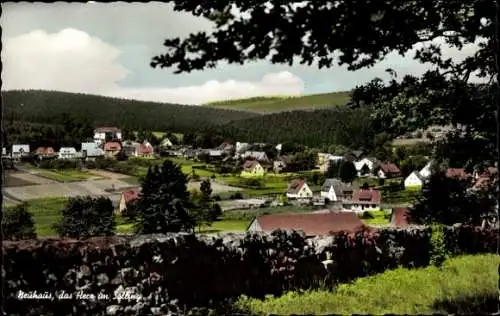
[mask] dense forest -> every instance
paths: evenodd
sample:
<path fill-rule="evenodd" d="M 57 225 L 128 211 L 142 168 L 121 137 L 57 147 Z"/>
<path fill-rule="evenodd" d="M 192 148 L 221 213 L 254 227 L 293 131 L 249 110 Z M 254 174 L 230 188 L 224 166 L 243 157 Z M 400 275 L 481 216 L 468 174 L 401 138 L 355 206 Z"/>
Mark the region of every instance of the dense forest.
<path fill-rule="evenodd" d="M 284 142 L 298 143 L 316 148 L 332 144 L 355 148 L 361 148 L 372 149 L 375 134 L 371 127 L 370 112 L 369 108 L 357 109 L 351 109 L 341 106 L 332 109 L 300 110 L 275 113 L 249 119 L 234 121 L 219 128 L 221 134 L 233 139 L 249 142 L 253 141 L 277 143 Z"/>
<path fill-rule="evenodd" d="M 23 121 L 43 123 L 63 124 L 62 113 L 69 113 L 75 118 L 89 120 L 95 126 L 117 126 L 134 130 L 145 129 L 156 131 L 171 130 L 182 133 L 192 131 L 193 127 L 206 128 L 230 122 L 230 121 L 258 116 L 259 114 L 240 111 L 183 105 L 146 102 L 105 97 L 101 96 L 51 91 L 31 90 L 24 91 L 20 90 L 13 91 L 2 91 L 2 97 L 4 121 Z"/>
<path fill-rule="evenodd" d="M 193 106 L 134 101 L 97 96 L 49 91 L 32 91 L 10 91 L 2 92 L 4 104 L 4 144 L 10 146 L 14 143 L 28 143 L 34 146 L 79 146 L 79 142 L 92 137 L 92 128 L 98 126 L 116 126 L 126 130 L 166 131 L 187 134 L 195 134 L 206 139 L 205 143 L 215 143 L 223 139 L 247 142 L 295 143 L 317 148 L 330 145 L 342 145 L 346 147 L 369 149 L 373 147 L 374 133 L 371 125 L 369 108 L 353 109 L 343 106 L 327 109 L 288 111 L 264 115 L 239 111 Z"/>

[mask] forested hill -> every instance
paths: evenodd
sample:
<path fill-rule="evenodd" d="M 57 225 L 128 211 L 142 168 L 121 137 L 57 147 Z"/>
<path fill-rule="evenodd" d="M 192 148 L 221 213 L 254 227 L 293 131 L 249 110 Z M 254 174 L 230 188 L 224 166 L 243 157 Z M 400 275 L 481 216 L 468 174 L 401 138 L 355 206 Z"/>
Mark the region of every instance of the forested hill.
<path fill-rule="evenodd" d="M 178 132 L 189 132 L 195 129 L 211 128 L 235 120 L 242 120 L 259 116 L 260 114 L 241 111 L 195 106 L 129 100 L 92 95 L 52 91 L 32 90 L 14 90 L 10 91 L 1 91 L 2 97 L 4 120 L 8 120 L 59 124 L 62 119 L 62 115 L 66 113 L 76 118 L 87 119 L 95 125 L 110 125 L 133 129 L 162 130 L 170 130 Z"/>
<path fill-rule="evenodd" d="M 311 111 L 296 110 L 270 114 L 248 119 L 235 121 L 220 127 L 220 133 L 230 138 L 249 142 L 253 141 L 277 143 L 288 142 L 294 142 L 313 147 L 336 144 L 354 148 L 364 147 L 369 148 L 373 146 L 374 133 L 370 118 L 370 109 L 350 109 L 343 106 L 327 109 L 319 109 Z"/>
<path fill-rule="evenodd" d="M 350 100 L 350 92 L 333 92 L 331 93 L 327 93 L 301 96 L 299 97 L 258 97 L 243 99 L 219 101 L 207 103 L 203 106 L 218 108 L 234 109 L 264 113 L 277 112 L 291 110 L 312 110 L 322 108 L 328 108 L 340 106 L 347 104 Z"/>

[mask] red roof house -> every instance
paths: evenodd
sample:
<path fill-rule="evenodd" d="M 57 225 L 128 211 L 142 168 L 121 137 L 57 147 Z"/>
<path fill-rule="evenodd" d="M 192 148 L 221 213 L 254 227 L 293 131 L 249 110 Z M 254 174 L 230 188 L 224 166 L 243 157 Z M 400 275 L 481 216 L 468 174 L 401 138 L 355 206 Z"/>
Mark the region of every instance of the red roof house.
<path fill-rule="evenodd" d="M 464 168 L 448 168 L 446 172 L 446 176 L 450 178 L 464 179 L 468 178 L 468 175 Z"/>
<path fill-rule="evenodd" d="M 325 213 L 275 214 L 259 216 L 252 221 L 247 230 L 258 232 L 271 232 L 279 229 L 287 231 L 303 231 L 307 237 L 322 235 L 329 235 L 344 231 L 349 233 L 353 233 L 364 227 L 364 223 L 355 213 L 349 212 L 329 212 Z"/>
<path fill-rule="evenodd" d="M 305 181 L 301 179 L 296 179 L 291 182 L 288 187 L 286 194 L 287 198 L 294 199 L 303 199 L 312 198 L 313 194 L 312 190 L 309 187 Z"/>
<path fill-rule="evenodd" d="M 36 149 L 35 153 L 40 156 L 53 156 L 57 155 L 57 152 L 51 147 L 40 147 Z"/>
<path fill-rule="evenodd" d="M 121 151 L 122 147 L 120 143 L 118 142 L 106 142 L 104 146 L 105 155 L 109 157 L 115 156 L 116 155 Z"/>
<path fill-rule="evenodd" d="M 120 213 L 124 211 L 127 207 L 128 204 L 138 199 L 139 197 L 139 195 L 138 191 L 134 190 L 123 191 L 122 193 L 119 204 L 119 209 L 118 209 Z"/>
<path fill-rule="evenodd" d="M 355 211 L 359 211 L 374 210 L 379 208 L 382 200 L 381 191 L 373 188 L 365 189 L 358 188 L 353 190 L 352 199 L 343 201 L 343 207 Z"/>
<path fill-rule="evenodd" d="M 395 164 L 391 163 L 381 163 L 380 165 L 379 163 L 377 175 L 381 178 L 392 178 L 399 177 L 401 173 L 400 170 Z"/>
<path fill-rule="evenodd" d="M 135 156 L 142 157 L 150 157 L 153 155 L 154 151 L 152 146 L 150 146 L 143 144 L 138 144 L 138 145 L 135 149 Z"/>

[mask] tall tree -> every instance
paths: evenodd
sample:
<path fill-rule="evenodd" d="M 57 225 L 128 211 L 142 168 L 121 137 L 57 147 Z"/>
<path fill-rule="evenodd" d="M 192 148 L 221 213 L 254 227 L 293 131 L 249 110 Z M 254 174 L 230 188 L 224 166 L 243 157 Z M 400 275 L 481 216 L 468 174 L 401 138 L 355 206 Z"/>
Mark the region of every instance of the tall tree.
<path fill-rule="evenodd" d="M 182 172 L 179 166 L 167 159 L 161 166 L 156 166 L 149 168 L 147 173 L 142 182 L 142 189 L 140 197 L 135 204 L 138 210 L 138 219 L 135 226 L 136 233 L 143 234 L 188 231 L 192 230 L 196 223 L 188 211 L 191 206 L 187 189 L 187 178 Z"/>
<path fill-rule="evenodd" d="M 346 161 L 341 165 L 340 170 L 340 178 L 343 182 L 347 183 L 351 183 L 355 179 L 357 175 L 357 171 L 355 166 L 353 162 L 349 161 Z"/>
<path fill-rule="evenodd" d="M 213 222 L 219 220 L 221 215 L 222 215 L 222 211 L 219 205 L 213 201 L 212 196 L 212 190 L 210 180 L 206 179 L 201 182 L 200 187 L 200 192 L 196 191 L 192 194 L 192 198 L 195 204 L 192 208 L 192 213 L 196 220 L 199 229 L 203 225 L 211 226 Z"/>

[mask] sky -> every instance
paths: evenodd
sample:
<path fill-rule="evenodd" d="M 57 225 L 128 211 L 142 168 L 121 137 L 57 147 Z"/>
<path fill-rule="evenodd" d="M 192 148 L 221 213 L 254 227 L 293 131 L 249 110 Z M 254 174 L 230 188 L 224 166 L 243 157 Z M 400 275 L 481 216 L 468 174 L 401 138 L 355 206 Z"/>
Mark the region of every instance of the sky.
<path fill-rule="evenodd" d="M 213 101 L 260 96 L 293 96 L 349 90 L 376 77 L 389 78 L 384 69 L 391 68 L 397 71 L 400 76 L 404 74 L 420 74 L 429 69 L 412 59 L 411 53 L 406 56 L 391 54 L 384 61 L 369 69 L 352 72 L 338 66 L 321 70 L 311 66 L 273 65 L 265 60 L 244 65 L 229 65 L 221 63 L 217 68 L 185 74 L 174 74 L 172 69 L 150 68 L 151 57 L 161 54 L 163 41 L 167 38 L 180 37 L 199 31 L 211 31 L 213 27 L 210 21 L 185 13 L 174 12 L 172 5 L 159 2 L 139 3 L 116 2 L 112 3 L 2 3 L 2 15 L 0 19 L 2 30 L 2 90 L 25 89 L 38 89 L 85 93 L 141 100 L 195 105 Z M 459 60 L 474 53 L 474 47 L 467 47 L 460 52 L 449 49 L 445 52 Z"/>

